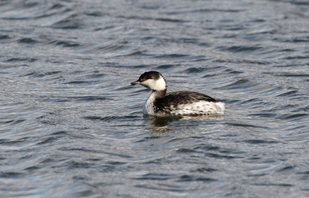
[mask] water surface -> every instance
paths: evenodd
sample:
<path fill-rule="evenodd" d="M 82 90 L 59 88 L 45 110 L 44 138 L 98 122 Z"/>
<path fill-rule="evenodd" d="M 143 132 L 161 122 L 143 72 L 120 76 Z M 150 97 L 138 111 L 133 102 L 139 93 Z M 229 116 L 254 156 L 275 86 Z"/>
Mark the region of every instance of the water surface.
<path fill-rule="evenodd" d="M 64 1 L 15 0 L 0 2 L 0 189 L 1 197 L 216 197 L 309 197 L 309 102 L 309 2 L 302 0 L 295 0 L 181 1 L 155 1 L 147 2 L 135 0 L 96 1 Z M 163 73 L 168 81 L 169 91 L 192 90 L 202 92 L 226 102 L 226 115 L 220 118 L 168 119 L 156 119 L 142 116 L 142 107 L 149 92 L 141 87 L 133 87 L 128 84 L 147 70 L 157 70 Z"/>

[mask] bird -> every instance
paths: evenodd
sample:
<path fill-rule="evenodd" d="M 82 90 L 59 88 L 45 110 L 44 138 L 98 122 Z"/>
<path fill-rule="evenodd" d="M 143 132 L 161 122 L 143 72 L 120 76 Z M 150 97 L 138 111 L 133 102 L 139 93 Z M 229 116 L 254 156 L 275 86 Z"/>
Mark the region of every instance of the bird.
<path fill-rule="evenodd" d="M 164 76 L 160 72 L 156 71 L 148 71 L 142 74 L 141 74 L 137 81 L 131 82 L 131 85 L 141 85 L 151 90 L 151 93 L 146 102 L 143 111 L 144 114 L 154 116 L 191 116 L 208 115 L 210 116 L 215 115 L 217 116 L 224 115 L 225 105 L 224 103 L 205 94 L 192 91 L 179 91 L 167 93 L 167 84 Z"/>

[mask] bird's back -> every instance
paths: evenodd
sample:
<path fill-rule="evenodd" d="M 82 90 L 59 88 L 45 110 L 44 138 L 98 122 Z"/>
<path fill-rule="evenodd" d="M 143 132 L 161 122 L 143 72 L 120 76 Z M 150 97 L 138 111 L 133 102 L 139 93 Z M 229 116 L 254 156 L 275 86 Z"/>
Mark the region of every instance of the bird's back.
<path fill-rule="evenodd" d="M 181 115 L 198 115 L 223 114 L 224 110 L 224 104 L 209 96 L 201 93 L 196 92 L 184 91 L 177 92 L 173 92 L 169 93 L 163 97 L 157 98 L 154 102 L 154 109 L 156 113 L 170 114 Z"/>

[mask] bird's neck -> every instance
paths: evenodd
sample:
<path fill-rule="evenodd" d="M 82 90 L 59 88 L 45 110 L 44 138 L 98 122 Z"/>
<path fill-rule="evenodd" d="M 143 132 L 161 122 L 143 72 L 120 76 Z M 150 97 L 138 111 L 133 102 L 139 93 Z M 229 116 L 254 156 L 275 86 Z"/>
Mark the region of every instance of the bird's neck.
<path fill-rule="evenodd" d="M 151 94 L 154 98 L 155 99 L 164 97 L 166 95 L 166 91 L 167 91 L 165 88 L 164 90 L 160 90 L 160 91 L 153 90 Z"/>
<path fill-rule="evenodd" d="M 165 90 L 155 91 L 153 90 L 150 95 L 146 102 L 144 110 L 144 113 L 147 114 L 153 115 L 155 113 L 154 104 L 157 98 L 158 99 L 164 97 L 166 94 L 166 88 Z"/>

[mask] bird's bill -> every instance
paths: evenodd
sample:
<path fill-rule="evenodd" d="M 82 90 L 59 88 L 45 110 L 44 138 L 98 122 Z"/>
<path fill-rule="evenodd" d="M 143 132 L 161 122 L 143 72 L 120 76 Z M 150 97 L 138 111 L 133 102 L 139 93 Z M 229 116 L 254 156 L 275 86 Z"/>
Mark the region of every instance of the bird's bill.
<path fill-rule="evenodd" d="M 131 85 L 137 85 L 141 83 L 137 80 L 138 81 L 131 82 Z"/>

